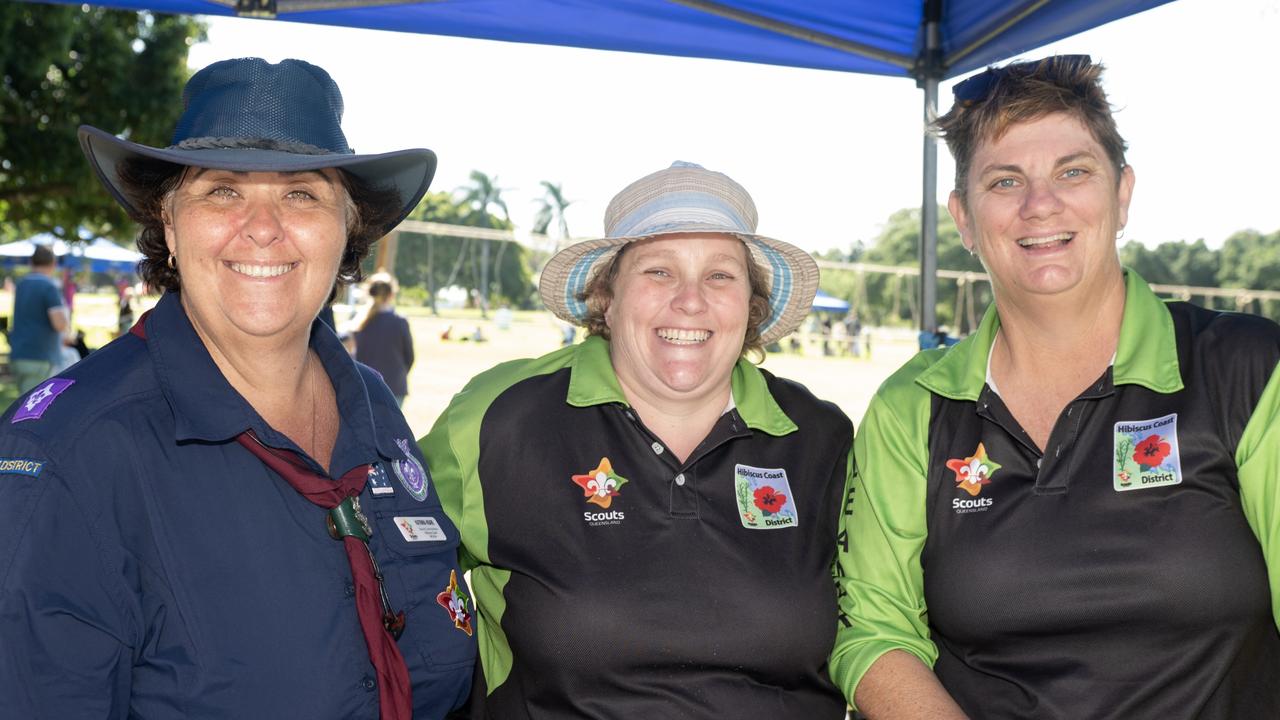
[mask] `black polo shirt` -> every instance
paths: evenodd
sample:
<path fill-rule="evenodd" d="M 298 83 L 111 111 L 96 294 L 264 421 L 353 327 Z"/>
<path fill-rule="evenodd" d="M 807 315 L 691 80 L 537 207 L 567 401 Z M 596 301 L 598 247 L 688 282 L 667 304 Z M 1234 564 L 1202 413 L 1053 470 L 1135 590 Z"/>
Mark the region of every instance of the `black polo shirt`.
<path fill-rule="evenodd" d="M 510 720 L 525 718 L 844 718 L 845 703 L 826 673 L 837 609 L 832 571 L 841 501 L 849 476 L 852 425 L 836 407 L 743 361 L 732 372 L 734 407 L 722 415 L 710 433 L 683 464 L 674 458 L 627 405 L 611 367 L 606 340 L 593 338 L 535 360 L 515 361 L 481 375 L 457 396 L 423 443 L 444 507 L 462 532 L 464 565 L 472 567 L 483 670 L 473 702 L 476 717 Z"/>
<path fill-rule="evenodd" d="M 1280 478 L 1280 380 L 1280 327 L 1260 317 L 1207 311 L 1188 303 L 1162 303 L 1135 273 L 1129 272 L 1119 348 L 1112 366 L 1062 411 L 1043 453 L 1036 448 L 986 380 L 988 356 L 999 322 L 993 308 L 974 335 L 948 352 L 924 352 L 885 383 L 870 407 L 857 441 L 858 478 L 852 508 L 850 549 L 842 558 L 845 622 L 833 661 L 834 673 L 851 697 L 865 668 L 888 649 L 906 649 L 931 665 L 944 686 L 970 716 L 984 718 L 1265 718 L 1280 712 L 1280 639 L 1273 610 L 1280 522 L 1276 502 Z"/>

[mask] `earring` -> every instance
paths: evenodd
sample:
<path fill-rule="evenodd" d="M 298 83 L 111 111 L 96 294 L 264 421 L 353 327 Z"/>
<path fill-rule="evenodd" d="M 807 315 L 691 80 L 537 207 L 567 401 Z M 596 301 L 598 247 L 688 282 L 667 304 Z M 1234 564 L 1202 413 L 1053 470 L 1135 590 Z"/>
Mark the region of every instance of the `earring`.
<path fill-rule="evenodd" d="M 175 257 L 171 252 L 168 256 L 166 263 L 168 268 L 176 271 Z"/>

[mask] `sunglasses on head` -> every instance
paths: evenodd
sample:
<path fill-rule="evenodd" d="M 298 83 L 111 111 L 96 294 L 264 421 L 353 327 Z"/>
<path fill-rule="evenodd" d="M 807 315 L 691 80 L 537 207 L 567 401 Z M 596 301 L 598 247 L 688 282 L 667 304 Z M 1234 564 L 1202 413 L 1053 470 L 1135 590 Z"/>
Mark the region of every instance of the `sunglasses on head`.
<path fill-rule="evenodd" d="M 1062 69 L 1074 72 L 1092 64 L 1090 55 L 1057 55 L 1034 61 L 1015 63 L 1001 67 L 991 67 L 955 85 L 953 89 L 954 100 L 958 104 L 967 107 L 986 100 L 999 80 L 1010 75 L 1029 75 L 1040 71 L 1052 73 Z"/>

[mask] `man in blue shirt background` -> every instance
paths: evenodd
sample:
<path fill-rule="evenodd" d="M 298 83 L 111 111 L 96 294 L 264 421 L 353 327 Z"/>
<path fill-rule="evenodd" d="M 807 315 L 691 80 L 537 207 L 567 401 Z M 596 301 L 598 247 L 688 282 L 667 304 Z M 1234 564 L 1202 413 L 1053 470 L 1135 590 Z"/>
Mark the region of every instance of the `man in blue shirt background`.
<path fill-rule="evenodd" d="M 26 393 L 52 374 L 61 356 L 62 338 L 69 322 L 68 312 L 53 276 L 55 269 L 55 257 L 49 246 L 37 245 L 31 259 L 31 271 L 17 283 L 15 290 L 12 329 L 9 336 L 11 365 L 17 384 L 19 394 Z"/>

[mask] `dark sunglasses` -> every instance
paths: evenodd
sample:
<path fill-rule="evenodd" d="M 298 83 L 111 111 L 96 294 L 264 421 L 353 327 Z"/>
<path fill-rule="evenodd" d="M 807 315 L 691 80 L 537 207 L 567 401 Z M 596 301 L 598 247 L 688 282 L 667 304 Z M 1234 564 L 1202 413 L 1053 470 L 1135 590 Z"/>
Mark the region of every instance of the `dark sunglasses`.
<path fill-rule="evenodd" d="M 967 107 L 986 100 L 999 80 L 1010 75 L 1030 75 L 1037 72 L 1055 73 L 1059 70 L 1076 71 L 1092 64 L 1090 55 L 1062 55 L 1052 56 L 1039 60 L 1015 63 L 1001 67 L 990 67 L 982 72 L 963 81 L 954 86 L 953 93 L 956 104 Z"/>

